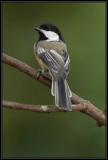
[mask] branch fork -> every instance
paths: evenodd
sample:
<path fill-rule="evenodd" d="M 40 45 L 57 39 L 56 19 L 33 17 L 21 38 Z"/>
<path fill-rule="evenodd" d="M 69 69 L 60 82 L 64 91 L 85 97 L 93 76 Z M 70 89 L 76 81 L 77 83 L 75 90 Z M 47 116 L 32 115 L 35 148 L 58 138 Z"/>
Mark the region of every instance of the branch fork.
<path fill-rule="evenodd" d="M 71 101 L 73 105 L 72 104 L 72 109 L 73 110 L 67 112 L 71 112 L 76 111 L 80 111 L 80 112 L 85 114 L 95 119 L 97 122 L 96 126 L 100 127 L 101 126 L 105 126 L 106 124 L 106 109 L 104 112 L 97 108 L 92 104 L 88 101 L 83 99 L 72 92 L 72 94 Z M 14 58 L 3 53 L 2 55 L 2 59 L 3 63 L 7 64 L 25 73 L 29 76 L 33 78 L 39 82 L 45 85 L 50 88 L 51 88 L 51 86 L 52 80 L 47 77 L 43 75 L 40 75 L 37 79 L 38 73 L 37 71 L 26 64 Z M 2 103 L 3 106 L 9 108 L 13 109 L 17 109 L 33 111 L 43 113 L 47 113 L 62 112 L 66 112 L 68 111 L 65 110 L 62 110 L 55 106 L 49 105 L 35 105 L 23 104 L 9 101 L 3 100 Z"/>

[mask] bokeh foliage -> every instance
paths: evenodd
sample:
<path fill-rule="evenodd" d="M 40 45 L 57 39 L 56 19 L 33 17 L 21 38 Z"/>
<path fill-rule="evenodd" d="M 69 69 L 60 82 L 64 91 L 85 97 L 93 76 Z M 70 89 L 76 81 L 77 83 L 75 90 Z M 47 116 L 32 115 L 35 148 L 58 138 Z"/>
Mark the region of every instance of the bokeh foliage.
<path fill-rule="evenodd" d="M 103 111 L 105 104 L 105 29 L 106 17 L 105 19 L 106 6 L 105 2 L 65 2 L 3 2 L 2 7 L 3 25 L 2 23 L 3 52 L 20 60 L 37 69 L 40 68 L 35 59 L 33 48 L 34 43 L 38 40 L 38 34 L 33 29 L 43 23 L 53 23 L 59 27 L 66 42 L 71 62 L 70 67 L 70 71 L 67 80 L 72 91 L 83 98 L 88 100 Z M 43 114 L 32 112 L 17 110 L 11 110 L 3 107 L 3 117 L 2 115 L 3 123 L 3 142 L 2 140 L 3 148 L 3 157 L 33 157 L 31 158 L 40 157 L 72 157 L 76 158 L 81 157 L 105 157 L 105 127 L 100 127 L 102 128 L 95 127 L 96 122 L 91 118 L 79 112 L 69 113 L 65 113 Z M 54 104 L 54 99 L 51 95 L 50 89 L 15 69 L 3 63 L 2 67 L 3 71 L 2 70 L 3 80 L 2 78 L 3 85 L 2 89 L 3 93 L 3 99 L 29 104 Z"/>

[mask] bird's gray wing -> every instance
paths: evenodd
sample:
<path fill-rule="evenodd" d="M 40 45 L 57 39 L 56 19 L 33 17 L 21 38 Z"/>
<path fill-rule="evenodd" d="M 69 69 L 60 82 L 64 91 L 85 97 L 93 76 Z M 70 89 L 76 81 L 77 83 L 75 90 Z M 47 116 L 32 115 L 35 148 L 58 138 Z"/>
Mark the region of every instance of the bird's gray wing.
<path fill-rule="evenodd" d="M 58 78 L 61 77 L 64 79 L 66 78 L 69 71 L 69 57 L 67 53 L 66 52 L 62 52 L 58 53 L 57 51 L 53 50 L 46 50 L 42 49 L 40 53 L 39 55 L 38 53 L 39 58 L 42 59 L 42 60 L 47 67 L 50 71 L 52 75 L 54 80 L 60 79 Z"/>
<path fill-rule="evenodd" d="M 61 56 L 63 60 L 65 65 L 64 68 L 67 74 L 69 71 L 69 67 L 70 59 L 66 51 L 62 50 L 64 51 L 58 53 L 61 55 Z"/>

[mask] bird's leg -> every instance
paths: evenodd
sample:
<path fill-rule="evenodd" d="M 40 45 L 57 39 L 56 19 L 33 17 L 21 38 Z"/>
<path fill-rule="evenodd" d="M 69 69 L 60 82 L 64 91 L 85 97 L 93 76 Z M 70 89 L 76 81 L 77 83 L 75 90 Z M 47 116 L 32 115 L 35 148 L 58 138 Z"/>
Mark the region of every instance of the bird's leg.
<path fill-rule="evenodd" d="M 37 69 L 37 74 L 36 78 L 38 79 L 43 71 L 42 69 Z"/>
<path fill-rule="evenodd" d="M 46 68 L 42 69 L 37 69 L 37 78 L 36 76 L 37 80 L 43 72 L 43 74 L 49 73 L 49 70 Z"/>

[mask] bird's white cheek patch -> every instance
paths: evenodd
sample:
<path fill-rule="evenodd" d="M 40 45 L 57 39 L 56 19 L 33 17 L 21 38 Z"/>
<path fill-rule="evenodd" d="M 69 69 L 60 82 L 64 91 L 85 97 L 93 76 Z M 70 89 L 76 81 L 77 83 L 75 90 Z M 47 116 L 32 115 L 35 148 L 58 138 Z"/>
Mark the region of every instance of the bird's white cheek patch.
<path fill-rule="evenodd" d="M 49 39 L 46 41 L 59 41 L 59 37 L 55 32 L 51 31 L 40 30 L 44 33 L 43 34 Z"/>

